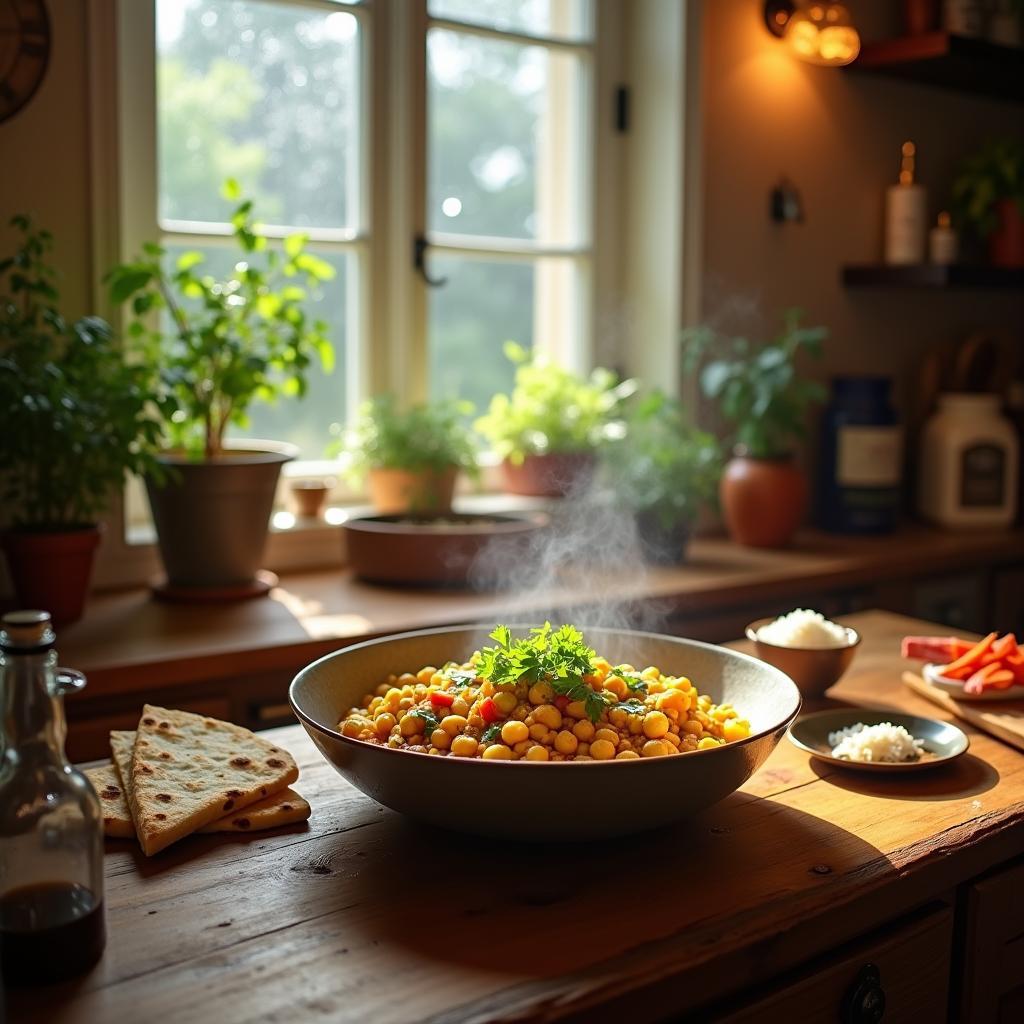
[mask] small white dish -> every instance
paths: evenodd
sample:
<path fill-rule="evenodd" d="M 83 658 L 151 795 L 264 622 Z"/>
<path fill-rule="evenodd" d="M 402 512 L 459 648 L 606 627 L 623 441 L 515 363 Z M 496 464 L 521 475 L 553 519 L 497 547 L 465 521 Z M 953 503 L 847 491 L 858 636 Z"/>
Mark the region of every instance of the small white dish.
<path fill-rule="evenodd" d="M 923 666 L 923 676 L 927 682 L 957 699 L 967 702 L 978 702 L 1001 701 L 1024 699 L 1024 685 L 1015 684 L 1008 689 L 998 690 L 986 690 L 979 694 L 972 694 L 965 691 L 963 681 L 948 678 L 942 675 L 939 670 L 942 666 L 928 663 Z"/>

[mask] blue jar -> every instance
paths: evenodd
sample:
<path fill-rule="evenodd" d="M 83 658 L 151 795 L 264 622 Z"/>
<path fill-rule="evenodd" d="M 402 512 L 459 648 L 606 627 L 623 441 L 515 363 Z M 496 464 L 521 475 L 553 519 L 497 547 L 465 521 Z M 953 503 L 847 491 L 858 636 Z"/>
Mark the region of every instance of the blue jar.
<path fill-rule="evenodd" d="M 822 419 L 818 496 L 818 520 L 823 529 L 841 533 L 874 534 L 891 532 L 897 525 L 900 503 L 903 445 L 902 432 L 890 400 L 890 380 L 879 377 L 840 377 L 833 380 L 830 400 Z"/>

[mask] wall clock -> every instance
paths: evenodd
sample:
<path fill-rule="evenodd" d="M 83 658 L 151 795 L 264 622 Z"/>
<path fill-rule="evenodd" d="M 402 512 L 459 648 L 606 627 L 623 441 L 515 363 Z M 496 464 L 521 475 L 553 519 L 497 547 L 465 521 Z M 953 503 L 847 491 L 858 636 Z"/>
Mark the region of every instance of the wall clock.
<path fill-rule="evenodd" d="M 7 120 L 20 110 L 36 92 L 46 72 L 50 51 L 50 25 L 44 0 L 0 0 L 0 122 Z"/>

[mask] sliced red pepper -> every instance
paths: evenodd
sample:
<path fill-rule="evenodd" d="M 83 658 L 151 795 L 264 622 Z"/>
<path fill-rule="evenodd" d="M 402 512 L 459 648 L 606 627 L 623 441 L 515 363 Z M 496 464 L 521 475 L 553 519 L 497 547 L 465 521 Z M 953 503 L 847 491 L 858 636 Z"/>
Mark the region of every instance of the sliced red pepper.
<path fill-rule="evenodd" d="M 455 699 L 453 694 L 443 691 L 434 691 L 430 697 L 432 704 L 438 707 L 451 707 Z"/>
<path fill-rule="evenodd" d="M 498 720 L 501 716 L 501 712 L 491 697 L 487 697 L 482 703 L 480 709 L 481 716 L 487 724 L 491 724 Z"/>
<path fill-rule="evenodd" d="M 560 695 L 554 698 L 553 704 L 561 711 L 564 711 L 570 702 L 568 697 L 564 695 Z"/>

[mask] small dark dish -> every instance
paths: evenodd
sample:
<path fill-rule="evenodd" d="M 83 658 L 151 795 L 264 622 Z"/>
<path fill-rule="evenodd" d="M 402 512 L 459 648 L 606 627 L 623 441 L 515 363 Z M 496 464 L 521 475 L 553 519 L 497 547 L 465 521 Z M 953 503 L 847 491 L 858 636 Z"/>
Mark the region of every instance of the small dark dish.
<path fill-rule="evenodd" d="M 804 716 L 791 727 L 789 738 L 796 746 L 822 761 L 847 769 L 874 772 L 899 772 L 923 770 L 948 763 L 968 751 L 969 740 L 965 733 L 954 724 L 934 719 L 891 712 L 852 708 L 843 708 L 818 712 Z M 918 760 L 902 762 L 871 762 L 855 761 L 831 757 L 828 734 L 858 723 L 870 726 L 888 722 L 897 726 L 902 726 L 916 739 L 923 741 L 923 754 Z"/>
<path fill-rule="evenodd" d="M 839 680 L 849 667 L 861 640 L 859 633 L 851 627 L 843 627 L 847 633 L 848 643 L 842 647 L 819 648 L 794 647 L 771 644 L 758 638 L 760 628 L 772 622 L 774 618 L 764 618 L 748 624 L 745 632 L 748 639 L 754 643 L 756 656 L 787 674 L 795 683 L 804 697 L 818 697 Z"/>
<path fill-rule="evenodd" d="M 464 832 L 532 841 L 586 840 L 632 833 L 681 820 L 731 794 L 759 768 L 775 747 L 800 709 L 800 696 L 792 681 L 779 671 L 747 655 L 724 648 L 668 636 L 622 630 L 585 629 L 587 643 L 614 663 L 657 666 L 665 673 L 685 674 L 716 703 L 729 702 L 751 723 L 751 736 L 715 748 L 664 757 L 570 763 L 493 761 L 436 756 L 391 749 L 340 735 L 337 721 L 390 673 L 466 659 L 488 641 L 486 628 L 460 627 L 397 635 L 355 645 L 313 662 L 294 678 L 288 694 L 293 710 L 322 754 L 344 778 L 376 801 L 419 820 Z"/>
<path fill-rule="evenodd" d="M 439 515 L 383 515 L 353 518 L 343 525 L 349 562 L 358 578 L 373 583 L 427 586 L 470 586 L 475 582 L 470 577 L 471 567 L 484 551 L 489 564 L 514 564 L 525 552 L 531 536 L 548 525 L 549 517 L 542 513 L 469 514 L 448 513 Z M 481 574 L 481 584 L 500 577 L 499 573 Z"/>

